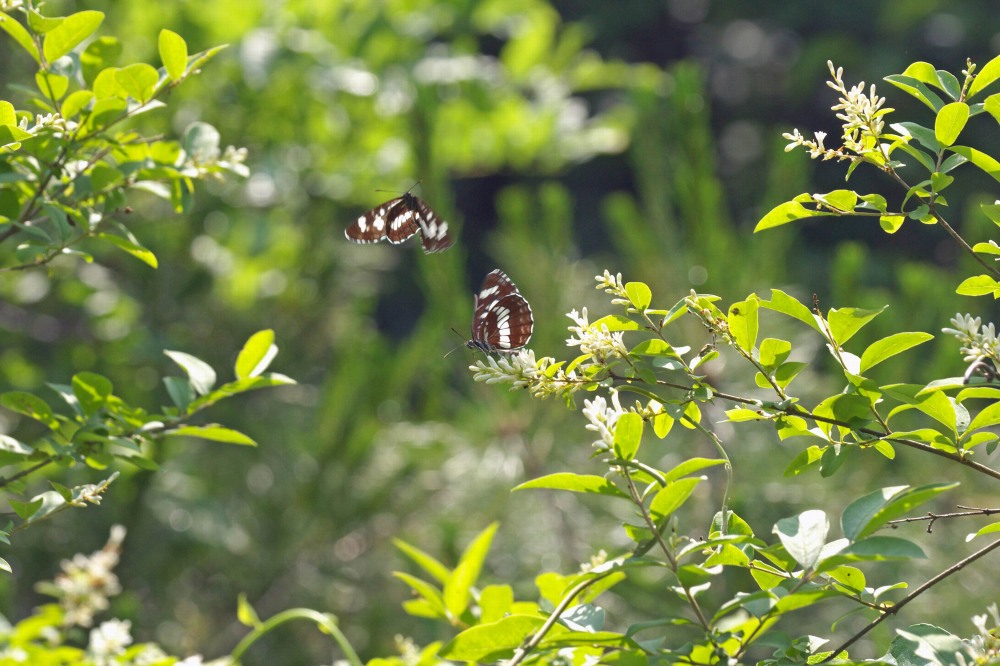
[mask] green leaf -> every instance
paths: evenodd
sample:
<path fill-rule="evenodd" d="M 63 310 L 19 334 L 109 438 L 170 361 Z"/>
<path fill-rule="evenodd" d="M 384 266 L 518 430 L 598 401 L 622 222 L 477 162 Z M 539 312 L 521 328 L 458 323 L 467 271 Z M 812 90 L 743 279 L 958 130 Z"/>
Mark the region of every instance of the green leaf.
<path fill-rule="evenodd" d="M 25 28 L 14 18 L 4 13 L 0 13 L 0 27 L 10 35 L 23 49 L 29 53 L 36 63 L 41 63 L 40 55 L 36 46 L 31 36 Z"/>
<path fill-rule="evenodd" d="M 802 203 L 813 203 L 813 197 L 808 194 L 802 194 L 797 196 L 792 200 L 779 205 L 768 212 L 756 225 L 754 233 L 804 219 L 823 216 L 830 216 L 834 213 L 805 207 Z"/>
<path fill-rule="evenodd" d="M 996 297 L 1000 292 L 1000 283 L 989 275 L 979 275 L 965 279 L 956 289 L 956 293 L 960 295 L 973 296 L 979 296 L 992 294 Z"/>
<path fill-rule="evenodd" d="M 673 349 L 670 344 L 663 340 L 656 338 L 652 338 L 643 341 L 636 345 L 630 352 L 631 354 L 653 356 L 664 356 L 676 358 L 677 354 Z"/>
<path fill-rule="evenodd" d="M 39 90 L 44 97 L 55 102 L 59 100 L 64 96 L 68 89 L 69 83 L 69 79 L 62 75 L 44 71 L 40 71 L 35 74 L 35 80 Z"/>
<path fill-rule="evenodd" d="M 762 300 L 760 302 L 762 306 L 794 318 L 808 325 L 818 332 L 823 332 L 811 310 L 803 304 L 793 297 L 782 291 L 777 289 L 772 289 L 770 301 Z"/>
<path fill-rule="evenodd" d="M 829 530 L 829 521 L 825 513 L 820 510 L 808 510 L 796 516 L 781 519 L 775 525 L 772 531 L 777 534 L 786 551 L 791 555 L 800 566 L 807 569 L 813 567 L 818 560 L 826 540 Z"/>
<path fill-rule="evenodd" d="M 445 606 L 453 618 L 459 618 L 466 609 L 471 598 L 471 590 L 477 580 L 499 523 L 492 523 L 476 537 L 463 553 L 459 562 L 444 585 L 443 594 Z"/>
<path fill-rule="evenodd" d="M 178 377 L 164 377 L 163 382 L 167 390 L 168 394 L 175 406 L 186 412 L 188 407 L 195 398 L 195 393 L 190 381 L 186 379 Z"/>
<path fill-rule="evenodd" d="M 857 541 L 872 534 L 890 521 L 910 512 L 915 508 L 942 493 L 958 486 L 958 483 L 938 483 L 924 485 L 914 488 L 906 486 L 886 487 L 865 495 L 854 501 L 844 509 L 841 519 L 841 525 L 844 535 L 852 541 Z"/>
<path fill-rule="evenodd" d="M 159 35 L 159 55 L 169 76 L 172 81 L 177 81 L 183 77 L 187 66 L 188 50 L 185 40 L 175 32 L 163 28 Z"/>
<path fill-rule="evenodd" d="M 511 612 L 515 600 L 512 588 L 508 585 L 488 585 L 482 589 L 479 595 L 479 606 L 481 613 L 479 620 L 482 623 L 490 623 L 498 621 Z"/>
<path fill-rule="evenodd" d="M 858 200 L 858 194 L 853 191 L 844 189 L 840 189 L 823 194 L 813 194 L 813 199 L 830 207 L 836 210 L 847 213 L 853 212 Z"/>
<path fill-rule="evenodd" d="M 0 99 L 0 125 L 11 125 L 16 126 L 18 121 L 17 120 L 15 108 L 11 103 Z M 2 13 L 0 17 L 4 16 Z"/>
<path fill-rule="evenodd" d="M 8 503 L 14 511 L 21 519 L 26 521 L 34 515 L 43 505 L 43 498 L 38 498 L 28 502 L 24 502 L 8 498 Z"/>
<path fill-rule="evenodd" d="M 119 84 L 126 93 L 135 100 L 144 103 L 150 100 L 159 78 L 156 68 L 144 63 L 135 63 L 119 69 L 114 73 Z"/>
<path fill-rule="evenodd" d="M 933 74 L 934 67 L 927 63 L 913 63 L 921 67 L 921 71 L 914 68 L 913 64 L 901 75 L 891 75 L 883 78 L 887 81 L 922 102 L 935 112 L 944 105 L 944 101 L 924 84 L 938 85 L 937 77 L 932 74 L 928 76 L 927 69 Z"/>
<path fill-rule="evenodd" d="M 946 105 L 938 112 L 935 121 L 935 139 L 943 146 L 950 146 L 955 142 L 967 123 L 970 113 L 969 106 L 963 102 L 954 102 Z"/>
<path fill-rule="evenodd" d="M 155 269 L 158 268 L 158 262 L 156 256 L 149 250 L 120 236 L 108 233 L 99 233 L 95 235 L 102 240 L 109 243 L 131 255 Z"/>
<path fill-rule="evenodd" d="M 764 368 L 773 369 L 785 362 L 791 351 L 791 344 L 789 341 L 772 338 L 766 338 L 761 342 L 759 350 L 759 361 Z"/>
<path fill-rule="evenodd" d="M 747 352 L 751 352 L 755 346 L 759 327 L 758 313 L 760 305 L 759 299 L 755 295 L 751 295 L 747 300 L 741 302 L 733 303 L 729 309 L 728 316 L 728 325 L 735 338 L 738 345 Z"/>
<path fill-rule="evenodd" d="M 61 109 L 61 113 L 64 118 L 72 119 L 79 115 L 82 110 L 89 105 L 94 98 L 93 92 L 87 90 L 79 90 L 70 94 L 63 102 Z"/>
<path fill-rule="evenodd" d="M 879 219 L 879 223 L 882 229 L 887 233 L 892 234 L 899 230 L 907 218 L 902 215 L 882 215 Z"/>
<path fill-rule="evenodd" d="M 953 399 L 938 391 L 917 395 L 916 393 L 919 388 L 912 385 L 893 385 L 882 387 L 885 394 L 915 407 L 924 413 L 946 426 L 958 437 L 958 419 L 955 408 L 955 403 Z"/>
<path fill-rule="evenodd" d="M 707 477 L 695 477 L 693 478 L 685 478 L 669 483 L 657 492 L 650 505 L 650 512 L 654 518 L 658 522 L 668 517 L 684 504 L 698 484 Z"/>
<path fill-rule="evenodd" d="M 978 413 L 971 422 L 965 434 L 967 434 L 979 429 L 1000 423 L 1000 402 L 996 402 L 988 406 Z"/>
<path fill-rule="evenodd" d="M 625 284 L 625 290 L 633 307 L 641 312 L 647 309 L 651 301 L 652 296 L 650 288 L 645 284 L 641 282 L 629 282 Z"/>
<path fill-rule="evenodd" d="M 235 374 L 238 379 L 242 379 L 257 376 L 264 372 L 278 352 L 278 348 L 274 343 L 274 330 L 266 329 L 257 332 L 250 337 L 239 353 L 235 366 Z"/>
<path fill-rule="evenodd" d="M 607 315 L 590 324 L 590 328 L 600 331 L 602 326 L 607 326 L 609 332 L 636 330 L 640 330 L 641 326 L 636 322 L 628 318 L 621 315 Z"/>
<path fill-rule="evenodd" d="M 921 332 L 901 332 L 876 341 L 865 350 L 861 356 L 860 371 L 862 373 L 889 358 L 934 338 L 932 334 Z"/>
<path fill-rule="evenodd" d="M 73 392 L 84 413 L 88 415 L 93 414 L 105 405 L 113 390 L 113 386 L 110 380 L 98 374 L 87 372 L 80 372 L 72 377 L 71 384 Z"/>
<path fill-rule="evenodd" d="M 633 459 L 640 445 L 643 432 L 644 424 L 642 417 L 633 412 L 626 412 L 620 416 L 615 426 L 613 448 L 618 459 L 627 460 Z"/>
<path fill-rule="evenodd" d="M 679 464 L 663 475 L 664 480 L 668 483 L 707 468 L 716 466 L 726 464 L 726 461 L 722 459 L 690 458 Z"/>
<path fill-rule="evenodd" d="M 974 148 L 962 146 L 951 146 L 950 150 L 957 154 L 967 158 L 971 163 L 979 168 L 996 180 L 1000 181 L 1000 163 L 994 158 L 986 153 Z"/>
<path fill-rule="evenodd" d="M 248 600 L 245 593 L 239 593 L 238 598 L 237 618 L 240 622 L 247 627 L 256 628 L 260 627 L 262 624 L 257 613 Z"/>
<path fill-rule="evenodd" d="M 968 535 L 966 538 L 966 542 L 970 541 L 976 537 L 994 533 L 1000 532 L 1000 522 L 987 525 L 981 528 L 976 532 Z"/>
<path fill-rule="evenodd" d="M 908 559 L 922 559 L 926 557 L 919 546 L 908 540 L 896 537 L 880 536 L 871 536 L 850 545 L 839 552 L 823 560 L 816 568 L 820 573 L 834 569 L 845 564 L 867 561 L 882 561 Z"/>
<path fill-rule="evenodd" d="M 986 99 L 983 105 L 984 110 L 990 114 L 999 124 L 1000 122 L 1000 94 L 994 94 Z"/>
<path fill-rule="evenodd" d="M 445 565 L 429 554 L 399 539 L 393 539 L 393 544 L 405 555 L 440 583 L 444 584 L 451 576 L 451 572 Z"/>
<path fill-rule="evenodd" d="M 103 21 L 104 13 L 97 11 L 82 11 L 67 17 L 57 26 L 45 35 L 43 43 L 43 53 L 46 61 L 50 64 L 69 52 L 96 31 Z"/>
<path fill-rule="evenodd" d="M 840 345 L 844 344 L 868 323 L 886 309 L 886 305 L 878 310 L 872 310 L 849 307 L 838 309 L 831 309 L 828 316 L 830 331 L 834 340 Z"/>
<path fill-rule="evenodd" d="M 165 350 L 164 353 L 182 368 L 187 373 L 193 387 L 198 394 L 203 395 L 211 390 L 217 379 L 215 371 L 206 363 L 200 359 L 184 352 Z"/>
<path fill-rule="evenodd" d="M 256 442 L 246 435 L 238 431 L 215 424 L 210 425 L 190 426 L 184 426 L 171 430 L 163 431 L 163 436 L 189 436 L 221 442 L 242 445 L 257 446 Z"/>
<path fill-rule="evenodd" d="M 504 659 L 509 659 L 525 639 L 539 629 L 544 622 L 544 618 L 534 615 L 510 615 L 494 623 L 484 623 L 473 626 L 460 633 L 440 650 L 438 656 L 455 661 L 480 662 L 492 663 Z M 566 630 L 559 625 L 554 625 L 554 633 L 560 633 Z"/>
<path fill-rule="evenodd" d="M 413 589 L 427 604 L 432 611 L 432 616 L 444 619 L 448 617 L 441 591 L 428 582 L 404 572 L 393 572 L 392 575 L 402 581 Z"/>
<path fill-rule="evenodd" d="M 512 490 L 533 489 L 553 489 L 592 494 L 596 494 L 627 499 L 629 496 L 623 492 L 608 479 L 594 475 L 583 475 L 565 472 L 563 473 L 555 473 L 536 478 L 518 485 Z"/>
<path fill-rule="evenodd" d="M 0 405 L 12 411 L 29 417 L 44 424 L 54 431 L 60 426 L 55 418 L 50 406 L 41 398 L 30 393 L 18 391 L 12 391 L 0 394 Z"/>
<path fill-rule="evenodd" d="M 897 629 L 898 636 L 891 642 L 888 656 L 892 659 L 891 663 L 909 666 L 913 665 L 956 666 L 976 663 L 978 659 L 965 641 L 936 626 L 928 624 L 919 624 L 902 629 Z"/>
<path fill-rule="evenodd" d="M 968 91 L 968 99 L 972 98 L 999 78 L 1000 78 L 1000 56 L 996 56 L 978 71 Z"/>

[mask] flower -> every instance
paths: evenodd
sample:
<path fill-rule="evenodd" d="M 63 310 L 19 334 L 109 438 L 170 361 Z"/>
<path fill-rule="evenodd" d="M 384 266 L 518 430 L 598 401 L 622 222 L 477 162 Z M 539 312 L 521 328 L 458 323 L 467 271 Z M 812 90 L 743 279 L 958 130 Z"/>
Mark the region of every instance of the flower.
<path fill-rule="evenodd" d="M 613 276 L 606 268 L 603 274 L 594 277 L 598 283 L 596 289 L 602 289 L 607 293 L 618 297 L 611 302 L 617 305 L 629 305 L 631 302 L 622 280 L 622 276 L 620 272 Z"/>
<path fill-rule="evenodd" d="M 965 355 L 963 359 L 967 362 L 977 361 L 985 357 L 995 360 L 1000 361 L 1000 342 L 996 336 L 995 325 L 991 322 L 982 326 L 980 317 L 973 317 L 969 314 L 958 314 L 950 320 L 954 328 L 943 328 L 941 332 L 953 335 L 958 338 L 962 345 L 960 349 Z"/>
<path fill-rule="evenodd" d="M 624 344 L 622 331 L 611 332 L 605 323 L 598 327 L 589 323 L 587 310 L 585 306 L 580 313 L 574 309 L 566 315 L 575 322 L 576 326 L 569 326 L 568 330 L 576 336 L 566 340 L 567 346 L 579 346 L 583 354 L 592 354 L 597 362 L 603 364 L 611 357 L 625 358 L 629 352 Z"/>
<path fill-rule="evenodd" d="M 39 591 L 56 597 L 64 613 L 63 623 L 68 626 L 91 627 L 95 613 L 108 609 L 110 597 L 118 594 L 122 591 L 119 581 L 113 570 L 118 563 L 122 543 L 126 533 L 125 527 L 114 525 L 108 541 L 102 549 L 88 556 L 78 553 L 70 560 L 63 560 L 61 564 L 62 572 L 56 576 L 55 581 L 39 583 L 37 587 Z"/>
<path fill-rule="evenodd" d="M 131 622 L 125 620 L 114 619 L 102 623 L 99 627 L 91 631 L 88 648 L 88 653 L 94 657 L 96 664 L 110 664 L 112 658 L 123 653 L 126 647 L 131 644 L 133 640 L 130 631 Z"/>
<path fill-rule="evenodd" d="M 499 359 L 489 356 L 484 360 L 480 360 L 468 367 L 474 375 L 474 381 L 490 384 L 501 383 L 510 383 L 512 391 L 519 388 L 527 388 L 537 397 L 546 397 L 559 394 L 568 395 L 582 387 L 583 383 L 573 370 L 567 373 L 563 368 L 563 364 L 550 357 L 544 357 L 536 361 L 534 352 L 529 349 L 524 349 L 515 354 L 503 355 Z"/>
<path fill-rule="evenodd" d="M 603 396 L 597 396 L 592 400 L 585 400 L 582 412 L 589 422 L 587 429 L 598 433 L 599 439 L 593 442 L 594 447 L 604 450 L 610 450 L 614 444 L 614 430 L 620 416 L 625 413 L 620 404 L 617 391 L 611 391 L 611 406 Z"/>
<path fill-rule="evenodd" d="M 800 146 L 808 150 L 811 158 L 846 160 L 852 160 L 878 152 L 878 157 L 872 156 L 880 163 L 884 162 L 883 152 L 879 143 L 885 125 L 884 116 L 893 110 L 884 107 L 886 99 L 877 95 L 875 84 L 871 85 L 866 95 L 865 82 L 860 82 L 848 90 L 843 80 L 843 68 L 836 68 L 831 61 L 827 61 L 832 78 L 826 85 L 839 93 L 838 103 L 831 107 L 837 118 L 843 121 L 842 128 L 843 148 L 829 149 L 823 144 L 827 133 L 815 132 L 813 140 L 806 139 L 797 128 L 781 136 L 790 142 L 785 148 L 786 153 Z"/>

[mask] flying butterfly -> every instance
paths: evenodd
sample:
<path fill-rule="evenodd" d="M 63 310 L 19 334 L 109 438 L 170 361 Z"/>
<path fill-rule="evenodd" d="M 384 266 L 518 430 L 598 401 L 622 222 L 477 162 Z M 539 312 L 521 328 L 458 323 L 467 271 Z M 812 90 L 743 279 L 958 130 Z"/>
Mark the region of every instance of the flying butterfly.
<path fill-rule="evenodd" d="M 408 192 L 400 196 L 374 208 L 363 214 L 353 223 L 345 229 L 345 236 L 356 243 L 375 243 L 385 239 L 394 244 L 400 244 L 415 234 L 420 232 L 424 253 L 433 253 L 442 251 L 454 244 L 447 232 L 447 222 L 440 220 L 434 211 L 420 198 Z"/>
<path fill-rule="evenodd" d="M 519 292 L 512 280 L 500 270 L 496 268 L 486 276 L 480 289 L 476 295 L 472 327 L 472 339 L 466 342 L 466 346 L 471 349 L 478 349 L 486 353 L 505 353 L 515 351 L 525 346 L 531 338 L 533 327 L 533 319 L 531 309 L 527 301 Z"/>

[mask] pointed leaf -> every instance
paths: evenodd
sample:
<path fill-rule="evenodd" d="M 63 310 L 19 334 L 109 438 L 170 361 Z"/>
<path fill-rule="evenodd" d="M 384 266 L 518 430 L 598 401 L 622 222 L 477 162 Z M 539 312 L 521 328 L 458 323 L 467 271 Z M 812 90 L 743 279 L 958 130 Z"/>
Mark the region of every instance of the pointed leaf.
<path fill-rule="evenodd" d="M 792 200 L 779 205 L 769 211 L 756 225 L 754 233 L 793 222 L 814 217 L 827 216 L 833 215 L 833 213 L 805 207 L 803 203 L 813 203 L 813 197 L 808 194 L 802 194 L 797 196 Z"/>
<path fill-rule="evenodd" d="M 875 310 L 871 310 L 849 307 L 838 309 L 832 309 L 828 317 L 831 333 L 834 339 L 839 345 L 843 345 L 864 326 L 886 309 L 886 307 Z"/>
<path fill-rule="evenodd" d="M 544 622 L 544 618 L 534 615 L 510 615 L 496 622 L 476 625 L 460 633 L 440 650 L 438 656 L 455 661 L 491 663 L 510 658 L 525 639 L 539 629 Z M 556 624 L 554 633 L 566 630 Z"/>
<path fill-rule="evenodd" d="M 921 504 L 952 488 L 957 487 L 957 483 L 938 483 L 924 485 L 914 488 L 906 486 L 886 487 L 865 495 L 854 501 L 844 509 L 841 519 L 841 526 L 845 536 L 852 541 L 857 541 L 872 534 L 890 521 L 910 512 Z"/>
<path fill-rule="evenodd" d="M 1000 56 L 996 56 L 984 66 L 978 70 L 974 79 L 968 90 L 968 98 L 970 99 L 995 81 L 1000 77 Z"/>
<path fill-rule="evenodd" d="M 10 35 L 24 50 L 28 52 L 37 63 L 41 62 L 39 52 L 27 30 L 13 17 L 0 12 L 0 27 Z"/>
<path fill-rule="evenodd" d="M 183 426 L 172 430 L 164 431 L 163 436 L 191 436 L 220 442 L 243 445 L 256 446 L 256 442 L 246 435 L 238 431 L 218 425 L 201 425 L 199 426 Z"/>
<path fill-rule="evenodd" d="M 539 488 L 565 490 L 573 492 L 596 494 L 627 499 L 630 497 L 623 492 L 608 479 L 594 475 L 583 475 L 565 472 L 566 473 L 554 473 L 531 480 L 518 485 L 513 490 Z"/>
<path fill-rule="evenodd" d="M 933 335 L 923 332 L 900 332 L 877 341 L 868 347 L 861 356 L 860 371 L 862 373 L 889 358 L 929 340 L 933 339 Z"/>
<path fill-rule="evenodd" d="M 817 331 L 822 333 L 822 330 L 816 321 L 815 317 L 810 309 L 793 297 L 778 289 L 772 289 L 772 297 L 770 301 L 765 300 L 761 300 L 761 306 L 768 308 L 794 318 L 808 325 Z"/>
<path fill-rule="evenodd" d="M 200 359 L 184 352 L 166 350 L 163 352 L 176 363 L 182 367 L 188 375 L 192 386 L 198 394 L 204 395 L 209 392 L 216 382 L 216 373 L 209 365 Z"/>
<path fill-rule="evenodd" d="M 471 589 L 477 580 L 499 523 L 492 523 L 475 538 L 462 555 L 459 562 L 444 585 L 443 595 L 446 608 L 453 618 L 459 618 L 466 609 L 471 598 Z"/>
<path fill-rule="evenodd" d="M 650 512 L 658 522 L 668 517 L 685 503 L 697 485 L 707 477 L 685 478 L 669 483 L 657 492 L 650 505 Z"/>
<path fill-rule="evenodd" d="M 435 558 L 422 550 L 399 539 L 393 539 L 393 544 L 405 555 L 440 583 L 444 584 L 451 576 L 451 571 L 443 564 Z"/>
<path fill-rule="evenodd" d="M 158 268 L 158 262 L 154 254 L 149 250 L 120 236 L 107 233 L 97 233 L 97 237 L 123 250 L 134 257 L 154 268 Z"/>
<path fill-rule="evenodd" d="M 252 335 L 239 353 L 235 366 L 235 374 L 238 379 L 242 379 L 257 376 L 264 372 L 279 350 L 274 343 L 274 331 L 270 329 L 264 329 Z"/>

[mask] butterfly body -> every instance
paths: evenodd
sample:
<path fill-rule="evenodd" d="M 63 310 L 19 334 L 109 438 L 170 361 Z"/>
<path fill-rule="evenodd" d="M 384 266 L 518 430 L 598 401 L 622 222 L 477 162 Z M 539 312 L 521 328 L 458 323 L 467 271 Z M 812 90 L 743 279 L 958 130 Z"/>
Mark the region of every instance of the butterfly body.
<path fill-rule="evenodd" d="M 472 326 L 472 339 L 467 341 L 466 346 L 471 349 L 478 349 L 486 353 L 506 353 L 515 351 L 525 346 L 530 339 L 533 329 L 533 318 L 530 306 L 509 277 L 497 268 L 487 275 L 479 291 L 476 295 Z"/>
<path fill-rule="evenodd" d="M 400 244 L 419 232 L 425 254 L 442 251 L 454 244 L 447 232 L 448 225 L 420 198 L 408 192 L 366 212 L 344 230 L 348 239 L 358 243 L 374 243 L 386 240 L 393 244 Z"/>

